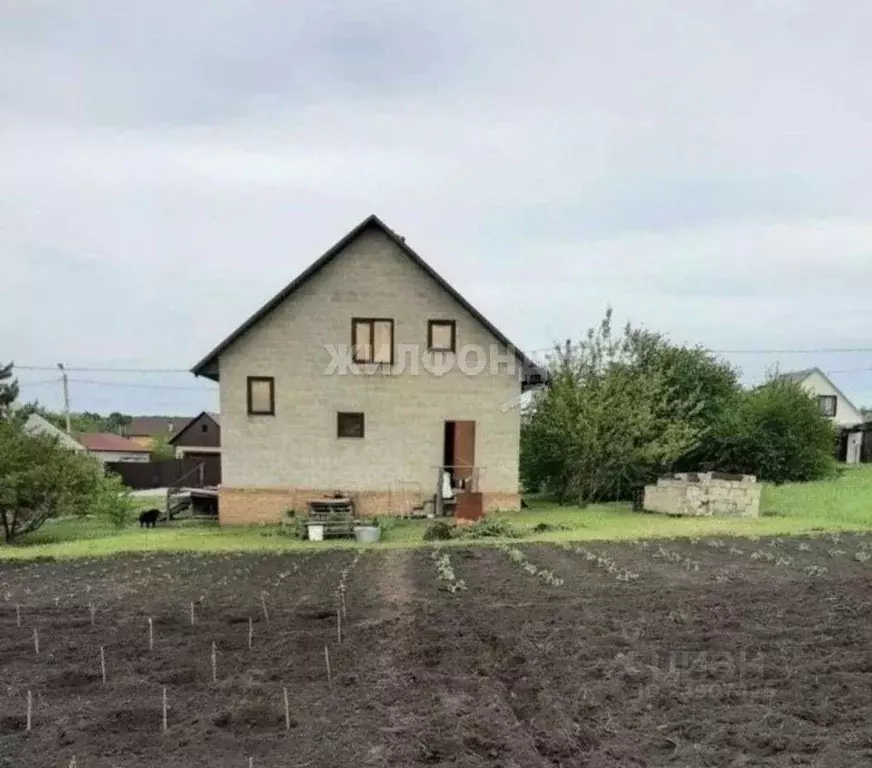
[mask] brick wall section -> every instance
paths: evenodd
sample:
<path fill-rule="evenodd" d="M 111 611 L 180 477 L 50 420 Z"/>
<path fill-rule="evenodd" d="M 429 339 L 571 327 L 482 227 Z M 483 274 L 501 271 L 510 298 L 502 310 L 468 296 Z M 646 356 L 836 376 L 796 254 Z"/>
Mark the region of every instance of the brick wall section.
<path fill-rule="evenodd" d="M 233 489 L 222 487 L 219 492 L 219 518 L 222 525 L 270 523 L 279 523 L 287 510 L 296 510 L 297 514 L 306 514 L 309 502 L 331 496 L 333 492 L 328 490 L 257 488 Z M 369 491 L 353 494 L 356 511 L 361 516 L 392 515 L 403 515 L 411 513 L 413 504 L 410 497 L 387 491 Z M 520 510 L 520 496 L 516 494 L 492 493 L 484 495 L 485 512 Z"/>
<path fill-rule="evenodd" d="M 691 480 L 687 474 L 658 479 L 657 484 L 645 488 L 644 505 L 645 511 L 676 515 L 699 516 L 726 516 L 759 517 L 760 509 L 761 487 L 753 476 L 745 476 L 740 480 L 719 479 L 703 473 L 698 475 L 696 480 Z"/>
<path fill-rule="evenodd" d="M 284 511 L 293 508 L 293 495 L 290 490 L 274 489 L 232 489 L 221 487 L 219 491 L 219 520 L 222 525 L 231 525 L 269 523 L 277 523 L 281 521 Z"/>
<path fill-rule="evenodd" d="M 484 371 L 472 377 L 455 368 L 440 376 L 426 369 L 424 363 L 437 362 L 439 353 L 426 353 L 428 319 L 456 320 L 458 349 L 473 344 L 488 352 L 496 342 L 489 333 L 382 233 L 371 229 L 349 244 L 346 250 L 220 356 L 220 396 L 222 420 L 222 522 L 241 522 L 276 515 L 262 510 L 288 496 L 287 488 L 336 490 L 363 495 L 362 509 L 387 508 L 396 514 L 402 488 L 418 487 L 425 498 L 435 492 L 435 467 L 442 464 L 445 420 L 476 420 L 476 464 L 481 467 L 480 488 L 487 498 L 510 500 L 518 495 L 519 408 L 501 412 L 500 406 L 520 395 L 520 371 L 506 350 L 497 350 L 497 358 L 505 361 L 496 374 L 486 358 Z M 371 369 L 367 375 L 326 375 L 333 358 L 325 345 L 348 346 L 351 342 L 351 317 L 387 317 L 395 319 L 395 345 L 419 345 L 416 372 L 407 359 L 404 369 Z M 276 416 L 250 417 L 246 411 L 246 376 L 275 376 Z M 365 413 L 365 439 L 338 439 L 335 432 L 338 410 Z M 238 495 L 246 488 L 270 491 L 261 501 Z"/>
<path fill-rule="evenodd" d="M 517 493 L 484 493 L 484 508 L 486 513 L 490 513 L 498 511 L 519 511 L 521 507 L 521 496 Z"/>

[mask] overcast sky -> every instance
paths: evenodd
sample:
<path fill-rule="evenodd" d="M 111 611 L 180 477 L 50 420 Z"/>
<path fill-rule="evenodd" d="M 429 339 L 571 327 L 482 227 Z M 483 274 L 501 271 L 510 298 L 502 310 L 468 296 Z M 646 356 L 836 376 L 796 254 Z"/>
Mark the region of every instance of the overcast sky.
<path fill-rule="evenodd" d="M 579 336 L 612 303 L 618 316 L 718 350 L 872 347 L 872 45 L 872 4 L 861 0 L 592 0 L 536 3 L 511 0 L 357 1 L 154 0 L 150 2 L 5 0 L 0 9 L 0 359 L 27 365 L 187 369 L 360 219 L 375 211 L 522 348 L 535 350 L 567 336 Z M 129 375 L 73 373 L 73 409 L 191 413 L 218 405 L 213 386 L 187 375 Z M 751 382 L 777 361 L 783 369 L 820 365 L 860 404 L 872 404 L 872 353 L 802 355 L 730 355 Z M 50 371 L 24 371 L 24 397 L 57 406 L 60 391 Z"/>

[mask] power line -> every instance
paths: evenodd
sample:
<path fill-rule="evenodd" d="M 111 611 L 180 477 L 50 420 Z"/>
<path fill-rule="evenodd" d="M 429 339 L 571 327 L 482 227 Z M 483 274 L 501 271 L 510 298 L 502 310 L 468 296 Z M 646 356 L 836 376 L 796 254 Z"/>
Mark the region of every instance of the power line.
<path fill-rule="evenodd" d="M 138 368 L 133 368 L 97 367 L 93 368 L 87 367 L 64 367 L 68 372 L 89 373 L 134 373 L 189 374 L 192 372 L 188 369 L 180 369 Z M 14 369 L 33 371 L 43 371 L 56 370 L 57 366 L 24 366 L 15 364 Z"/>
<path fill-rule="evenodd" d="M 70 378 L 69 383 L 113 387 L 127 387 L 131 388 L 185 390 L 194 391 L 208 391 L 212 392 L 216 391 L 214 387 L 204 386 L 192 386 L 166 385 L 149 383 L 117 382 Z"/>
<path fill-rule="evenodd" d="M 805 348 L 783 349 L 710 349 L 703 347 L 706 351 L 715 354 L 837 354 L 872 354 L 872 348 L 821 348 L 815 349 Z M 528 350 L 527 355 L 535 355 L 553 353 L 560 350 L 560 345 L 550 347 Z"/>
<path fill-rule="evenodd" d="M 57 384 L 61 382 L 60 378 L 52 379 L 30 382 L 19 382 L 19 387 L 29 387 L 40 386 L 50 384 Z"/>
<path fill-rule="evenodd" d="M 837 374 L 854 373 L 863 372 L 867 372 L 872 371 L 872 367 L 867 367 L 863 368 L 858 368 L 838 370 L 823 371 L 830 375 Z"/>
<path fill-rule="evenodd" d="M 707 350 L 715 354 L 821 354 L 843 354 L 864 353 L 868 354 L 872 353 L 872 348 L 820 348 L 818 349 L 767 349 L 745 350 Z"/>
<path fill-rule="evenodd" d="M 709 352 L 716 354 L 731 354 L 735 355 L 744 354 L 762 354 L 766 355 L 787 354 L 872 354 L 872 347 L 798 348 L 744 349 L 710 349 L 703 347 Z M 191 374 L 190 369 L 177 368 L 119 367 L 88 367 L 64 366 L 68 372 L 85 373 L 170 374 Z M 56 371 L 56 366 L 17 365 L 13 368 L 25 371 Z M 553 353 L 561 345 L 554 345 L 547 347 L 527 350 L 526 354 L 530 356 Z"/>

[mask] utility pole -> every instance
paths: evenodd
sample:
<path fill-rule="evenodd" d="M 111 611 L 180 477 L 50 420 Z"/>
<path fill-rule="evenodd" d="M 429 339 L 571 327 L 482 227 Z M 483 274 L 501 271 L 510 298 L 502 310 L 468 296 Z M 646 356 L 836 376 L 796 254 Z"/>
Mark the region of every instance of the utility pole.
<path fill-rule="evenodd" d="M 69 436 L 71 433 L 71 422 L 69 398 L 68 379 L 67 373 L 62 363 L 57 363 L 58 368 L 61 372 L 63 389 L 63 401 L 66 424 L 66 431 Z"/>

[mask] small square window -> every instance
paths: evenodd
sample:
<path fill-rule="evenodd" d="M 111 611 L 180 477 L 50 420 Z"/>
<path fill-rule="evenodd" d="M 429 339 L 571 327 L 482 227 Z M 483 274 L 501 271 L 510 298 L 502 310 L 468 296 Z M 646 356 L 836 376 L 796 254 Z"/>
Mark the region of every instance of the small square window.
<path fill-rule="evenodd" d="M 201 427 L 201 432 L 203 433 L 207 433 L 208 431 L 208 424 L 202 424 Z"/>
<path fill-rule="evenodd" d="M 428 349 L 432 351 L 456 352 L 456 322 L 452 320 L 428 320 Z"/>
<path fill-rule="evenodd" d="M 337 438 L 364 438 L 364 413 L 339 412 L 337 415 Z"/>
<path fill-rule="evenodd" d="M 275 390 L 273 377 L 247 377 L 247 411 L 249 415 L 275 415 Z"/>

